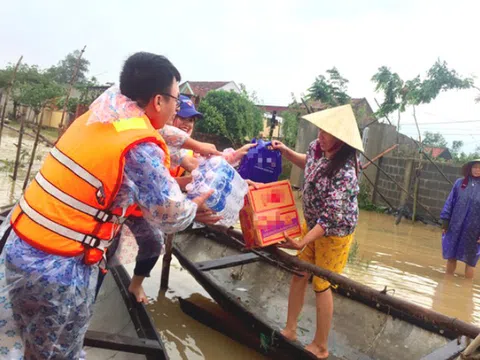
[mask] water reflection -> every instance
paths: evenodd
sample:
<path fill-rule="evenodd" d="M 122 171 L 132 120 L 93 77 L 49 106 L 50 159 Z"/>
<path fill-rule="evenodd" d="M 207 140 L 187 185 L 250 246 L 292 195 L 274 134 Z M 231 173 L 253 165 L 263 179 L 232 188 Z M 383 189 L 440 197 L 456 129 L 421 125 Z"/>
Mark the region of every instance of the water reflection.
<path fill-rule="evenodd" d="M 345 270 L 345 275 L 357 281 L 379 290 L 385 288 L 394 289 L 397 296 L 425 307 L 431 308 L 446 315 L 458 318 L 464 321 L 480 324 L 480 284 L 478 277 L 472 281 L 465 279 L 460 275 L 446 277 L 444 268 L 445 263 L 441 255 L 441 232 L 439 228 L 418 223 L 413 224 L 405 219 L 396 227 L 393 217 L 387 215 L 361 211 L 359 224 L 356 235 L 359 246 L 356 261 L 348 264 Z M 457 272 L 461 274 L 462 265 Z"/>
<path fill-rule="evenodd" d="M 234 360 L 247 359 L 265 359 L 264 357 L 252 350 L 237 343 L 224 335 L 205 326 L 183 313 L 178 302 L 178 297 L 187 298 L 195 298 L 199 297 L 211 299 L 207 292 L 195 281 L 187 271 L 183 270 L 177 260 L 173 258 L 171 267 L 169 288 L 167 292 L 159 291 L 161 268 L 161 260 L 156 266 L 149 277 L 145 282 L 145 290 L 151 302 L 147 307 L 168 352 L 169 357 L 173 360 L 178 359 L 229 359 Z M 133 270 L 133 265 L 126 266 L 131 274 Z"/>

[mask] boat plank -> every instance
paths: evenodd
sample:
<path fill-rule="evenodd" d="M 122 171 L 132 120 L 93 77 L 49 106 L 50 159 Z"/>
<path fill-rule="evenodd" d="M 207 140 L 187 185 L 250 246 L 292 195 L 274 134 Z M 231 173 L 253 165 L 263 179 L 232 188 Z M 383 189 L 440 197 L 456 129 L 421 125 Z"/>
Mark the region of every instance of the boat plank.
<path fill-rule="evenodd" d="M 467 341 L 465 336 L 461 336 L 460 340 L 456 339 L 446 344 L 446 345 L 423 357 L 421 360 L 449 360 L 457 358 L 462 351 L 467 347 Z"/>
<path fill-rule="evenodd" d="M 84 340 L 84 345 L 103 349 L 114 350 L 131 353 L 157 356 L 161 356 L 163 353 L 163 349 L 157 341 L 147 339 L 137 338 L 116 334 L 112 334 L 99 331 L 88 330 Z"/>
<path fill-rule="evenodd" d="M 195 299 L 191 298 L 187 299 L 179 298 L 180 306 L 183 312 L 202 324 L 227 336 L 234 340 L 243 344 L 263 354 L 265 354 L 260 337 L 258 337 L 246 326 L 234 316 L 224 310 L 217 303 L 207 303 L 208 299 Z"/>
<path fill-rule="evenodd" d="M 200 270 L 205 271 L 217 269 L 222 269 L 230 267 L 252 263 L 260 260 L 259 256 L 253 253 L 244 253 L 246 254 L 241 254 L 223 257 L 218 259 L 211 260 L 199 262 L 195 263 L 195 266 Z"/>

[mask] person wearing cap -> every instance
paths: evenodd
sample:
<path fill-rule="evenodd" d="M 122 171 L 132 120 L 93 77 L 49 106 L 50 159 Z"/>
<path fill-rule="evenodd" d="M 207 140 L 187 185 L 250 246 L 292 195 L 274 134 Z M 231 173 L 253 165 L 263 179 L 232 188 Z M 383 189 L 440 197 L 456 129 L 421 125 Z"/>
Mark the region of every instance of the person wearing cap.
<path fill-rule="evenodd" d="M 191 99 L 184 95 L 180 95 L 180 107 L 175 118 L 172 123 L 173 127 L 177 128 L 181 130 L 190 137 L 192 133 L 197 120 L 203 119 L 203 114 L 197 111 Z M 173 159 L 178 159 L 176 162 L 180 163 L 171 167 L 170 171 L 173 177 L 181 177 L 185 172 L 186 167 L 189 171 L 198 165 L 194 157 L 194 150 L 198 152 L 201 142 L 190 144 L 187 139 L 187 144 L 184 145 L 183 149 L 179 150 L 172 149 Z M 180 166 L 184 164 L 184 167 Z"/>
<path fill-rule="evenodd" d="M 190 137 L 193 132 L 196 121 L 203 119 L 203 114 L 197 111 L 194 104 L 191 99 L 184 95 L 180 95 L 180 108 L 170 126 L 166 126 L 160 131 L 170 149 L 171 153 L 172 166 L 170 170 L 173 177 L 179 178 L 184 174 L 186 170 L 190 172 L 198 166 L 198 161 L 194 158 L 194 153 L 223 156 L 231 165 L 236 166 L 250 148 L 255 147 L 257 144 L 247 144 L 234 151 L 228 151 L 221 153 L 217 151 L 215 145 L 194 140 Z"/>
<path fill-rule="evenodd" d="M 465 263 L 465 278 L 472 279 L 474 276 L 474 270 L 480 256 L 480 223 L 479 219 L 480 213 L 480 159 L 476 159 L 468 162 L 462 167 L 462 172 L 463 178 L 458 179 L 455 183 L 446 201 L 440 216 L 442 220 L 442 248 L 443 258 L 447 260 L 446 271 L 447 275 L 454 275 L 458 260 Z"/>
<path fill-rule="evenodd" d="M 311 143 L 306 154 L 295 152 L 279 141 L 273 141 L 272 146 L 281 152 L 283 156 L 304 171 L 304 183 L 302 200 L 305 219 L 308 227 L 308 233 L 298 242 L 285 235 L 285 242 L 278 246 L 299 250 L 298 257 L 302 260 L 337 273 L 341 273 L 346 264 L 358 217 L 357 196 L 359 192 L 357 177 L 357 163 L 356 150 L 363 151 L 362 143 L 356 120 L 350 104 L 307 115 L 303 118 L 320 128 L 318 138 Z M 328 357 L 328 336 L 333 315 L 333 299 L 330 283 L 324 279 L 313 277 L 313 288 L 316 294 L 317 316 L 316 332 L 312 343 L 305 348 L 321 359 Z M 290 290 L 287 321 L 282 335 L 291 340 L 296 340 L 297 323 L 304 301 L 305 292 L 308 284 L 309 274 L 305 273 L 303 277 L 293 275 Z"/>
<path fill-rule="evenodd" d="M 191 181 L 191 177 L 182 177 L 186 170 L 190 172 L 198 166 L 198 162 L 194 156 L 194 152 L 204 155 L 221 155 L 232 165 L 239 162 L 252 146 L 253 148 L 257 144 L 247 144 L 237 150 L 223 154 L 216 150 L 215 145 L 194 140 L 190 138 L 197 120 L 203 119 L 203 114 L 197 111 L 192 101 L 186 95 L 179 95 L 180 106 L 173 121 L 159 131 L 169 148 L 171 161 L 170 173 L 177 181 L 182 189 Z M 163 233 L 157 229 L 153 228 L 142 218 L 130 218 L 126 223 L 139 248 L 138 260 L 135 266 L 131 282 L 128 289 L 138 302 L 149 303 L 143 287 L 143 281 L 147 278 L 159 259 L 160 251 L 151 252 L 151 244 L 163 244 Z M 148 256 L 149 251 L 156 256 Z M 152 242 L 152 238 L 159 240 Z"/>

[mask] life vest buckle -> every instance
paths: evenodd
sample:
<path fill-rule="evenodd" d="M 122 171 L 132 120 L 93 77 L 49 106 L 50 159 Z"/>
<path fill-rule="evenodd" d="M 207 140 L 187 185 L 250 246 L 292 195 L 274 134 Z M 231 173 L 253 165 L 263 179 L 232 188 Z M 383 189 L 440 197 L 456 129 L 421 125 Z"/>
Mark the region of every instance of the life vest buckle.
<path fill-rule="evenodd" d="M 96 197 L 97 201 L 100 205 L 104 205 L 105 203 L 105 193 L 103 187 L 99 187 L 96 193 Z"/>
<path fill-rule="evenodd" d="M 98 238 L 94 237 L 90 235 L 85 235 L 83 241 L 82 239 L 82 244 L 87 245 L 92 248 L 98 248 L 101 243 L 101 240 Z"/>

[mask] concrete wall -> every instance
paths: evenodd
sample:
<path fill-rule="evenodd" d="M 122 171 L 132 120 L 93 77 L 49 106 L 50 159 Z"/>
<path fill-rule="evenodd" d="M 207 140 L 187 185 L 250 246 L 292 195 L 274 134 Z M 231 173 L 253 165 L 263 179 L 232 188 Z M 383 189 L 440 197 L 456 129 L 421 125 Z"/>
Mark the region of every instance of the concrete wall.
<path fill-rule="evenodd" d="M 303 119 L 299 119 L 297 138 L 295 149 L 298 153 L 306 153 L 308 149 L 309 144 L 313 141 L 318 137 L 318 128 L 311 123 Z M 303 185 L 304 172 L 294 165 L 292 168 L 290 179 L 291 184 L 302 187 Z"/>
<path fill-rule="evenodd" d="M 452 186 L 438 171 L 433 164 L 427 161 L 423 161 L 423 168 L 420 173 L 419 182 L 418 201 L 424 205 L 438 218 L 443 207 L 445 201 L 452 188 Z M 384 157 L 379 162 L 380 167 L 389 175 L 413 194 L 413 190 L 415 170 L 418 166 L 418 160 L 389 157 Z M 393 207 L 397 208 L 405 203 L 411 211 L 413 207 L 413 200 L 408 198 L 406 194 L 390 179 L 384 173 L 378 172 L 377 178 L 375 179 L 377 191 L 372 192 L 373 202 L 378 205 L 385 205 L 385 201 L 380 197 L 379 193 L 381 193 Z M 462 166 L 442 163 L 436 163 L 437 165 L 452 183 L 461 177 L 460 172 Z M 427 214 L 421 207 L 417 207 L 419 214 L 425 215 Z"/>
<path fill-rule="evenodd" d="M 54 128 L 58 128 L 60 124 L 63 111 L 59 111 L 55 110 L 45 109 L 44 112 L 43 116 L 42 125 Z M 68 112 L 65 115 L 64 122 L 68 121 L 69 116 Z"/>
<path fill-rule="evenodd" d="M 397 133 L 395 126 L 377 123 L 369 126 L 363 132 L 363 143 L 366 156 L 371 159 L 386 149 L 396 144 L 400 144 L 399 149 L 392 152 L 390 156 L 394 154 L 411 155 L 415 153 L 417 148 L 414 141 L 402 134 Z M 297 152 L 304 153 L 306 152 L 310 143 L 318 137 L 318 128 L 305 120 L 301 119 L 299 124 L 297 140 L 295 149 Z M 300 186 L 303 180 L 303 171 L 299 170 L 294 167 L 290 178 L 291 183 Z M 375 166 L 371 165 L 365 171 L 366 176 L 373 181 L 377 175 L 377 170 Z M 360 156 L 360 163 L 367 163 L 366 157 Z"/>
<path fill-rule="evenodd" d="M 412 139 L 396 131 L 396 127 L 388 124 L 375 123 L 371 125 L 363 131 L 363 143 L 366 156 L 371 159 L 382 152 L 395 144 L 399 144 L 399 147 L 385 156 L 389 157 L 393 156 L 402 157 L 413 157 L 417 152 L 418 147 Z M 374 182 L 377 176 L 377 169 L 374 165 L 370 165 L 367 169 L 365 169 L 360 180 L 371 188 L 371 187 L 367 180 L 362 177 L 364 176 Z M 360 163 L 364 164 L 368 161 L 364 156 L 360 156 Z"/>

